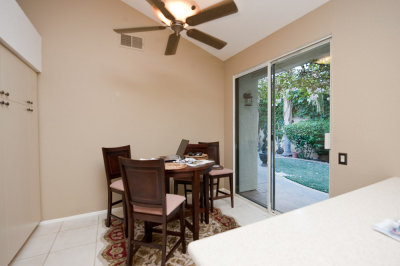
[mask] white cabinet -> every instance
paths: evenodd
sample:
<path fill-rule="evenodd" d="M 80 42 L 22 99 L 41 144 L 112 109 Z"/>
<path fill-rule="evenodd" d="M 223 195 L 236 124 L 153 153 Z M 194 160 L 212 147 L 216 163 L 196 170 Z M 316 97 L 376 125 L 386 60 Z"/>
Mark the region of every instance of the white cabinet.
<path fill-rule="evenodd" d="M 0 247 L 0 265 L 7 265 L 15 255 L 40 221 L 40 193 L 39 170 L 38 116 L 36 107 L 37 99 L 37 74 L 7 49 L 0 45 L 0 163 L 0 212 L 2 217 L 0 220 L 1 236 Z"/>

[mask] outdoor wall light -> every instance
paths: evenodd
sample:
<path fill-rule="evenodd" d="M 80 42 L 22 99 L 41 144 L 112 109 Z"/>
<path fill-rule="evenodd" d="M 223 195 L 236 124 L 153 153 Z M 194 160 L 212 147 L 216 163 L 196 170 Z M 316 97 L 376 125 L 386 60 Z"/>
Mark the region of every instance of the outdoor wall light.
<path fill-rule="evenodd" d="M 253 97 L 251 93 L 244 93 L 243 95 L 245 106 L 252 106 L 253 104 L 252 99 L 253 101 Z"/>

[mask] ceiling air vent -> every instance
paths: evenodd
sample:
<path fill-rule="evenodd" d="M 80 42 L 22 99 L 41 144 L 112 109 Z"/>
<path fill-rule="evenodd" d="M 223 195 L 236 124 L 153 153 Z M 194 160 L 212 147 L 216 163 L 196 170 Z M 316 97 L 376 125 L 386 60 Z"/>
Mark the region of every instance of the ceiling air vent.
<path fill-rule="evenodd" d="M 138 37 L 124 34 L 121 34 L 121 40 L 120 44 L 123 46 L 138 49 L 143 49 L 143 38 Z"/>

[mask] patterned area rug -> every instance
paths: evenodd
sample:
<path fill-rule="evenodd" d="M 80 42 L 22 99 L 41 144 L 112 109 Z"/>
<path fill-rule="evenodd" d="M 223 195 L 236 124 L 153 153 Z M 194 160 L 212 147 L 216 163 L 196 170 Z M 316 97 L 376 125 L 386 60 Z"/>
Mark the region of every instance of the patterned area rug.
<path fill-rule="evenodd" d="M 102 253 L 103 258 L 111 265 L 126 265 L 125 262 L 127 253 L 126 249 L 127 245 L 124 235 L 122 222 L 113 219 L 109 230 L 105 233 L 104 238 L 109 244 L 105 248 Z M 199 233 L 200 239 L 233 229 L 239 227 L 239 226 L 233 218 L 226 216 L 218 209 L 214 207 L 214 212 L 210 214 L 210 221 L 208 225 L 204 223 L 200 223 L 200 231 Z M 140 247 L 133 259 L 134 265 L 158 265 L 161 261 L 161 251 L 145 247 Z M 188 252 L 182 255 L 181 246 L 179 246 L 172 257 L 167 261 L 167 265 L 194 265 Z M 141 222 L 135 224 L 135 239 L 141 239 L 144 234 L 143 223 Z M 167 245 L 167 254 L 176 242 L 177 237 L 173 236 L 168 236 Z M 168 229 L 170 230 L 179 231 L 179 221 L 175 221 L 168 224 Z M 186 243 L 189 244 L 193 239 L 191 231 L 186 228 Z M 161 243 L 161 235 L 153 232 L 153 242 Z"/>

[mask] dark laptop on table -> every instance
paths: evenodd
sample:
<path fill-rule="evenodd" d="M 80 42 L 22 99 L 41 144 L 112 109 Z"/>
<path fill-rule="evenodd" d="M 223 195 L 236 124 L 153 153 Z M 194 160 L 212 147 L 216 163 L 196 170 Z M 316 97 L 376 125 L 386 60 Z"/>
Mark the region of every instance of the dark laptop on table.
<path fill-rule="evenodd" d="M 189 140 L 183 139 L 182 139 L 179 146 L 177 151 L 175 155 L 172 155 L 160 156 L 160 158 L 163 158 L 166 162 L 178 160 L 176 159 L 183 159 L 184 157 L 184 153 L 189 142 Z"/>

